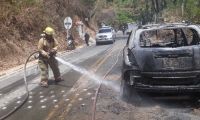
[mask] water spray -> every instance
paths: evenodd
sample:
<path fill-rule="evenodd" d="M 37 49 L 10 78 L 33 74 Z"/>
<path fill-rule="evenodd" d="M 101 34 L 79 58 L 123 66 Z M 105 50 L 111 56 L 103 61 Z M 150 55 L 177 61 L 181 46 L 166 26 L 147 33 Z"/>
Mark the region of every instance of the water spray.
<path fill-rule="evenodd" d="M 103 79 L 96 75 L 87 71 L 85 68 L 78 67 L 70 63 L 65 61 L 62 59 L 58 57 L 55 57 L 56 61 L 57 60 L 63 64 L 64 64 L 78 72 L 87 76 L 93 80 L 95 81 L 93 82 L 99 83 L 100 85 L 100 83 L 105 85 L 108 86 L 112 87 L 113 90 L 117 91 L 120 89 L 118 87 L 114 86 L 112 82 L 108 82 L 107 80 Z"/>
<path fill-rule="evenodd" d="M 96 82 L 100 83 L 99 84 L 98 88 L 95 94 L 95 98 L 93 102 L 92 111 L 92 115 L 91 120 L 94 120 L 95 118 L 96 103 L 99 90 L 100 90 L 101 84 L 107 85 L 111 86 L 113 90 L 117 91 L 120 89 L 112 84 L 114 83 L 108 82 L 104 79 L 112 69 L 117 63 L 118 61 L 118 57 L 117 60 L 114 64 L 106 74 L 103 78 L 103 80 L 99 77 L 93 74 L 92 74 L 83 68 L 75 66 L 72 64 L 61 59 L 57 57 L 54 58 L 56 59 L 60 62 L 66 65 L 79 72 L 82 74 L 86 75 L 92 79 Z M 120 50 L 119 54 L 121 52 Z"/>

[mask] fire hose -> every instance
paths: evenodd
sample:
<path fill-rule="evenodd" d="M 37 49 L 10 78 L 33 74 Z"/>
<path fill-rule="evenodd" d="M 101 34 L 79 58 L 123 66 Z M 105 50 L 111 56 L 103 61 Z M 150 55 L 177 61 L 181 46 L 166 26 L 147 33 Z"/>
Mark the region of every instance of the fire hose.
<path fill-rule="evenodd" d="M 103 83 L 100 83 L 95 94 L 95 98 L 93 102 L 92 111 L 92 120 L 95 120 L 95 116 L 96 106 L 97 99 L 100 88 L 102 84 Z M 118 56 L 117 59 L 115 63 L 113 65 L 104 76 L 103 79 L 105 79 L 105 78 L 113 68 L 117 63 L 118 61 Z M 119 56 L 119 53 L 123 50 L 120 50 L 118 54 Z"/>
<path fill-rule="evenodd" d="M 40 51 L 35 51 L 37 52 L 32 53 L 27 59 L 24 65 L 24 83 L 26 91 L 26 95 L 25 99 L 21 102 L 22 103 L 17 106 L 17 107 L 13 109 L 5 115 L 0 118 L 0 120 L 2 120 L 6 118 L 12 114 L 22 106 L 27 100 L 29 96 L 28 85 L 27 87 L 28 83 L 27 85 L 26 74 L 26 66 L 28 62 L 30 57 L 34 54 L 39 52 Z"/>
<path fill-rule="evenodd" d="M 24 65 L 24 82 L 26 91 L 26 95 L 25 99 L 20 103 L 22 104 L 20 104 L 5 115 L 0 118 L 0 120 L 2 120 L 6 118 L 12 114 L 22 106 L 27 100 L 29 96 L 29 92 L 28 88 L 27 84 L 28 86 L 26 78 L 26 66 L 31 56 L 34 55 L 34 54 L 39 52 L 40 51 L 36 51 L 34 52 L 30 55 L 29 56 L 26 61 Z M 95 115 L 96 103 L 99 90 L 101 86 L 101 82 L 98 87 L 98 90 L 96 91 L 95 98 L 93 103 L 92 114 L 92 120 L 96 119 L 95 118 Z M 106 74 L 103 78 L 105 78 L 112 69 L 117 63 L 118 61 L 118 57 L 116 63 L 114 63 L 114 64 L 111 68 Z M 121 52 L 120 50 L 119 54 Z M 37 57 L 39 56 L 34 56 Z"/>

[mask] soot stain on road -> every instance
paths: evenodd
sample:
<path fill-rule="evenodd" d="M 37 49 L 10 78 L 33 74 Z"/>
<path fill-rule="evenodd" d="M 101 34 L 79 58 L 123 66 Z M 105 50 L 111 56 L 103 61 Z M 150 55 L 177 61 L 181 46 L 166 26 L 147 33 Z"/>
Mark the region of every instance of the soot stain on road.
<path fill-rule="evenodd" d="M 98 99 L 96 114 L 96 119 L 99 120 L 113 120 L 111 119 L 120 120 L 153 120 L 157 119 L 162 120 L 175 120 L 179 119 L 184 120 L 195 120 L 199 119 L 200 115 L 199 104 L 197 100 L 191 96 L 191 99 L 181 100 L 183 99 L 166 100 L 168 99 L 162 100 L 158 100 L 154 98 L 155 94 L 138 92 L 134 93 L 131 97 L 124 101 L 119 96 L 119 92 L 114 91 L 110 89 L 105 86 L 102 86 L 100 92 Z M 161 98 L 166 95 L 158 94 L 156 95 L 161 97 Z M 178 95 L 182 96 L 180 94 L 176 94 L 174 95 Z"/>

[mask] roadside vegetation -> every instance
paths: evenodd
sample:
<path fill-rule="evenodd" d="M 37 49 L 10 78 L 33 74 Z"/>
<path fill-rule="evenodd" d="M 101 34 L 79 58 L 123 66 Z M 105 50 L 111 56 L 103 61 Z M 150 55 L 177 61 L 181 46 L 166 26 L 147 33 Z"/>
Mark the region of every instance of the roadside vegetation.
<path fill-rule="evenodd" d="M 66 30 L 63 22 L 66 16 L 70 16 L 73 20 L 73 22 L 80 20 L 85 24 L 86 28 L 92 29 L 93 23 L 89 21 L 87 22 L 83 20 L 88 17 L 87 8 L 82 2 L 81 0 L 72 0 L 74 1 L 68 0 L 2 0 L 0 6 L 1 11 L 0 16 L 0 71 L 2 71 L 24 63 L 28 56 L 35 51 L 37 51 L 37 46 L 39 38 L 40 40 L 40 35 L 45 28 L 49 26 L 55 29 L 56 37 L 59 41 L 60 46 L 59 51 L 66 51 L 66 41 L 65 43 L 66 35 Z M 74 34 L 76 39 L 76 44 L 79 45 L 83 44 L 85 42 L 79 37 L 75 24 L 69 31 Z"/>
<path fill-rule="evenodd" d="M 41 33 L 47 25 L 55 29 L 56 37 L 59 41 L 60 46 L 59 51 L 65 51 L 66 49 L 65 38 L 66 40 L 66 30 L 63 24 L 64 19 L 68 16 L 72 18 L 73 21 L 73 25 L 69 32 L 74 34 L 77 46 L 84 44 L 84 42 L 78 34 L 77 28 L 74 24 L 77 21 L 82 21 L 84 25 L 84 30 L 90 33 L 94 37 L 95 33 L 101 25 L 103 23 L 107 25 L 116 26 L 118 27 L 127 23 L 132 22 L 136 22 L 141 24 L 145 24 L 153 22 L 160 22 L 161 18 L 169 22 L 179 22 L 184 19 L 192 22 L 199 23 L 200 19 L 200 0 L 1 0 L 0 7 L 1 12 L 0 16 L 0 72 L 6 70 L 15 66 L 23 64 L 27 57 L 31 53 L 37 50 L 37 44 Z M 122 10 L 122 8 L 131 8 L 128 10 Z M 85 21 L 85 18 L 88 18 L 88 21 Z"/>
<path fill-rule="evenodd" d="M 143 24 L 146 24 L 154 22 L 155 23 L 162 22 L 163 19 L 168 22 L 180 22 L 183 20 L 188 20 L 195 23 L 200 23 L 200 1 L 198 0 L 114 0 L 112 1 L 120 7 L 118 8 L 133 8 L 133 11 L 131 11 L 125 14 L 121 11 L 117 12 L 120 14 L 123 14 L 123 16 L 119 16 L 119 20 L 125 19 L 126 21 L 124 24 L 130 21 L 128 20 L 131 19 L 136 22 Z"/>

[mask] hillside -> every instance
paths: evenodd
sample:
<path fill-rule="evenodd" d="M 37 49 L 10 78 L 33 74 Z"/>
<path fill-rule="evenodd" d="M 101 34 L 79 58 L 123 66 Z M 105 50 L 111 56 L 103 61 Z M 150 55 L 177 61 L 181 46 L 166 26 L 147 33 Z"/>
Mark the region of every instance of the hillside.
<path fill-rule="evenodd" d="M 82 21 L 84 25 L 83 26 L 83 31 L 88 32 L 94 39 L 95 31 L 97 31 L 99 26 L 103 23 L 117 27 L 119 27 L 133 21 L 139 24 L 157 23 L 166 20 L 166 22 L 180 22 L 183 20 L 188 20 L 199 24 L 200 18 L 200 2 L 197 0 L 184 1 L 180 0 L 173 0 L 175 1 L 167 0 L 123 0 L 1 0 L 0 5 L 0 10 L 2 11 L 0 14 L 0 75 L 1 77 L 1 72 L 10 68 L 23 64 L 29 55 L 35 51 L 37 51 L 37 46 L 40 35 L 44 29 L 48 26 L 54 28 L 55 32 L 55 38 L 57 38 L 59 42 L 59 47 L 58 52 L 66 51 L 66 42 L 65 40 L 67 35 L 66 30 L 64 26 L 64 19 L 68 16 L 72 18 L 73 23 L 72 27 L 69 32 L 73 34 L 76 42 L 76 46 L 85 45 L 84 41 L 78 33 L 77 27 L 75 24 L 76 21 Z M 122 8 L 127 8 L 132 11 L 125 11 L 120 9 Z M 88 18 L 88 21 L 85 21 L 85 18 Z"/>
<path fill-rule="evenodd" d="M 39 38 L 40 40 L 40 35 L 44 29 L 48 26 L 54 28 L 55 32 L 55 36 L 59 41 L 59 51 L 66 51 L 66 43 L 65 41 L 67 33 L 63 22 L 66 16 L 71 17 L 73 21 L 73 25 L 69 32 L 73 34 L 75 38 L 76 44 L 78 46 L 84 44 L 84 42 L 78 33 L 76 27 L 74 23 L 79 20 L 83 21 L 84 27 L 84 31 L 89 32 L 93 37 L 95 33 L 94 31 L 98 28 L 91 18 L 88 22 L 84 19 L 88 17 L 87 5 L 86 7 L 80 0 L 22 0 L 4 0 L 0 5 L 1 11 L 5 11 L 0 13 L 0 72 L 5 70 L 24 63 L 28 56 L 35 51 L 37 51 L 37 45 Z"/>

